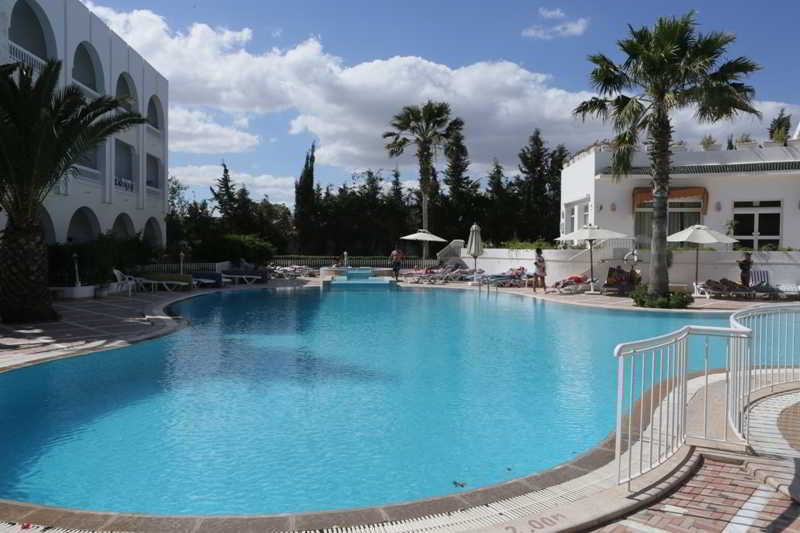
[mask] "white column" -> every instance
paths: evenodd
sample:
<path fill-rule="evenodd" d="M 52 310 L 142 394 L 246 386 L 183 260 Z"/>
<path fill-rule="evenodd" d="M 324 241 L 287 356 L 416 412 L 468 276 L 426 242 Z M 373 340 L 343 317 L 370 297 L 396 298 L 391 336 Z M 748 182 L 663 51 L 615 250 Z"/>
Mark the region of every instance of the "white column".
<path fill-rule="evenodd" d="M 0 64 L 5 64 L 9 62 L 9 40 L 8 36 L 9 32 L 12 8 L 16 0 L 0 0 Z"/>
<path fill-rule="evenodd" d="M 103 185 L 104 189 L 104 201 L 109 204 L 113 203 L 114 198 L 115 164 L 115 137 L 110 137 L 105 144 L 105 164 L 104 181 Z"/>

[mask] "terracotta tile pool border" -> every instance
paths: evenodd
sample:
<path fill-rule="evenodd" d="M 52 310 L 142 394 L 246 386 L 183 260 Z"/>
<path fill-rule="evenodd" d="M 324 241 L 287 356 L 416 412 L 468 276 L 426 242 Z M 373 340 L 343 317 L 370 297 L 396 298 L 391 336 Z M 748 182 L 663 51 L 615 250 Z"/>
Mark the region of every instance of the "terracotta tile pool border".
<path fill-rule="evenodd" d="M 158 515 L 77 510 L 4 500 L 0 500 L 0 520 L 33 522 L 49 526 L 100 531 L 212 531 L 216 532 L 240 531 L 245 527 L 268 531 L 298 531 L 375 524 L 407 520 L 483 506 L 544 489 L 549 489 L 584 476 L 614 461 L 615 436 L 613 431 L 606 438 L 587 451 L 566 462 L 549 469 L 504 482 L 449 495 L 393 504 L 319 512 L 258 515 Z M 12 371 L 26 366 L 118 348 L 169 334 L 189 325 L 187 321 L 170 313 L 170 306 L 186 299 L 226 291 L 222 289 L 187 293 L 153 303 L 148 308 L 148 319 L 157 321 L 158 329 L 126 340 L 123 344 L 95 349 L 80 350 L 46 357 L 1 369 L 0 372 Z M 419 288 L 440 288 L 470 290 L 470 287 L 423 286 Z M 504 293 L 532 297 L 537 295 L 500 290 Z M 262 290 L 274 288 L 267 286 L 239 290 Z M 708 310 L 689 310 L 690 313 L 708 313 Z M 625 311 L 633 310 L 603 307 Z M 715 313 L 732 313 L 727 310 Z"/>

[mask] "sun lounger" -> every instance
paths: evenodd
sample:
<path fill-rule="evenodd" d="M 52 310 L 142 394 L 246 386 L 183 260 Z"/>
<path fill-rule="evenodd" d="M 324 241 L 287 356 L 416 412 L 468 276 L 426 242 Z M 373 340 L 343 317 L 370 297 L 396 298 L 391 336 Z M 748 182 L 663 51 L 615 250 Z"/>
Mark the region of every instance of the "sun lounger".
<path fill-rule="evenodd" d="M 234 282 L 234 284 L 238 284 L 240 280 L 247 285 L 250 285 L 263 278 L 259 275 L 247 275 L 231 274 L 225 273 L 224 277 L 228 278 Z"/>
<path fill-rule="evenodd" d="M 800 283 L 778 283 L 775 287 L 779 292 L 782 297 L 787 298 L 796 298 L 800 297 Z"/>
<path fill-rule="evenodd" d="M 135 278 L 132 276 L 127 275 L 123 273 L 117 269 L 111 269 L 114 275 L 118 284 L 127 289 L 129 297 L 133 293 L 131 292 L 137 289 L 137 284 Z"/>

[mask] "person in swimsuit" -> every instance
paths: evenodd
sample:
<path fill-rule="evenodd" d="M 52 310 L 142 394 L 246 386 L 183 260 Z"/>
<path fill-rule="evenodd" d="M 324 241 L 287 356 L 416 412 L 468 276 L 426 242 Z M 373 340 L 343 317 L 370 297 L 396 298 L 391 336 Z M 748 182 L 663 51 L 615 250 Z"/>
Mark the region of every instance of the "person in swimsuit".
<path fill-rule="evenodd" d="M 744 252 L 744 259 L 737 261 L 740 269 L 740 278 L 741 284 L 745 287 L 750 287 L 750 276 L 753 263 L 750 252 Z"/>
<path fill-rule="evenodd" d="M 533 291 L 535 292 L 540 283 L 544 292 L 546 292 L 546 286 L 545 282 L 546 272 L 546 264 L 541 247 L 537 248 L 536 251 Z"/>
<path fill-rule="evenodd" d="M 396 281 L 399 281 L 399 274 L 401 266 L 401 263 L 404 257 L 403 253 L 400 249 L 398 244 L 390 254 L 390 260 L 395 278 Z"/>

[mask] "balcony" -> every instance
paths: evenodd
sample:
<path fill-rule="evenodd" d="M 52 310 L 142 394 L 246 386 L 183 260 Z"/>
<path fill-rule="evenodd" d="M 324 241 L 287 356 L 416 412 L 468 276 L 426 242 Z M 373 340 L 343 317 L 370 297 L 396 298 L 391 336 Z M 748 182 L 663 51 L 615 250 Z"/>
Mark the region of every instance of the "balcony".
<path fill-rule="evenodd" d="M 38 75 L 43 69 L 46 64 L 46 61 L 31 53 L 20 46 L 12 42 L 9 42 L 9 53 L 11 62 L 21 63 L 33 69 L 34 74 Z"/>
<path fill-rule="evenodd" d="M 132 193 L 135 191 L 135 184 L 132 178 L 122 177 L 116 176 L 114 182 L 117 189 L 127 192 Z"/>

